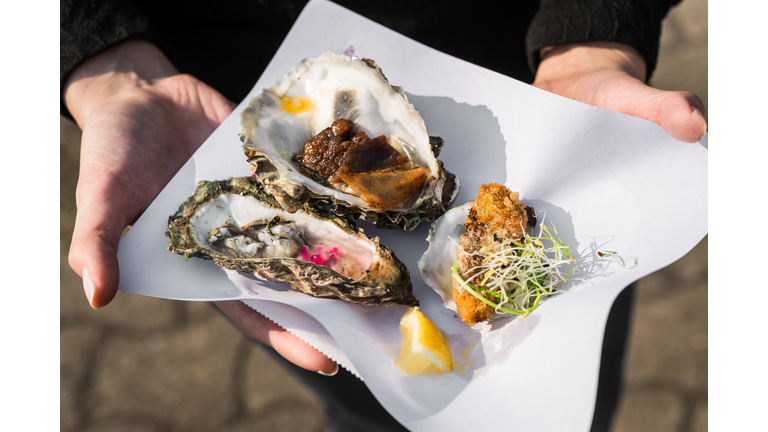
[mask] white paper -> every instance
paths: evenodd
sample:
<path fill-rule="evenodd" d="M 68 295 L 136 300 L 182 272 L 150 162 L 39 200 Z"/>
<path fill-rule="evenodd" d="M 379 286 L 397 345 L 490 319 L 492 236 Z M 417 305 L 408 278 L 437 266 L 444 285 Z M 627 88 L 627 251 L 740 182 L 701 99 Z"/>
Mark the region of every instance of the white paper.
<path fill-rule="evenodd" d="M 118 255 L 121 269 L 120 290 L 156 297 L 191 300 L 241 299 L 359 375 L 388 411 L 411 430 L 477 430 L 501 425 L 510 430 L 589 430 L 594 408 L 601 346 L 607 314 L 617 294 L 630 283 L 679 259 L 701 240 L 707 232 L 707 137 L 699 144 L 678 143 L 651 122 L 575 102 L 532 87 L 433 50 L 327 1 L 311 0 L 252 91 L 171 181 L 122 241 Z M 428 223 L 413 231 L 377 230 L 367 223 L 359 223 L 369 236 L 378 236 L 408 267 L 421 310 L 448 336 L 456 360 L 471 346 L 464 367 L 443 376 L 403 376 L 393 364 L 402 343 L 397 324 L 406 307 L 364 307 L 342 301 L 312 298 L 277 282 L 264 283 L 253 277 L 222 269 L 209 261 L 182 258 L 167 251 L 168 240 L 164 235 L 169 217 L 194 190 L 197 181 L 251 175 L 239 142 L 239 114 L 249 101 L 306 57 L 315 57 L 330 49 L 338 53 L 353 49 L 355 55 L 374 59 L 392 84 L 402 86 L 426 122 L 429 134 L 442 137 L 446 143 L 440 156 L 447 169 L 458 176 L 462 186 L 456 205 L 473 200 L 481 183 L 498 182 L 520 192 L 523 203 L 545 211 L 548 225 L 553 223 L 577 252 L 587 249 L 590 243 L 610 241 L 607 248 L 638 259 L 638 267 L 628 271 L 616 266 L 575 291 L 553 297 L 525 319 L 500 321 L 484 340 L 443 305 L 441 298 L 421 280 L 416 263 L 427 247 Z M 345 25 L 329 26 L 322 24 L 331 20 Z M 483 409 L 471 414 L 479 400 Z"/>

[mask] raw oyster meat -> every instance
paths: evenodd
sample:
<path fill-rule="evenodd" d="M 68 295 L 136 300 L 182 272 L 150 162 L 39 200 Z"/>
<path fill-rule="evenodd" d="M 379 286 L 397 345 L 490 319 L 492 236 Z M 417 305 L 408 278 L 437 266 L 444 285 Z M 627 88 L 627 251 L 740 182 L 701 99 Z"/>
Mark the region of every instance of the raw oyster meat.
<path fill-rule="evenodd" d="M 351 214 L 372 222 L 378 227 L 413 229 L 423 220 L 433 220 L 449 209 L 459 190 L 458 179 L 445 169 L 437 157 L 443 144 L 442 139 L 428 136 L 424 121 L 400 87 L 390 85 L 380 68 L 371 60 L 335 54 L 329 51 L 314 59 L 306 59 L 252 101 L 241 114 L 243 146 L 254 171 L 267 190 L 287 209 L 294 209 L 306 203 L 321 200 L 333 203 L 337 215 Z M 345 177 L 330 171 L 322 175 L 297 161 L 318 135 L 326 135 L 337 144 L 354 142 L 355 138 L 334 137 L 338 119 L 348 120 L 351 124 L 350 137 L 364 133 L 368 144 L 372 141 L 387 149 L 384 153 L 394 156 L 397 164 L 369 169 L 377 171 L 352 172 Z M 337 166 L 356 152 L 338 152 Z M 317 154 L 328 154 L 326 146 L 322 144 L 315 149 Z M 368 148 L 356 154 L 369 154 Z M 399 188 L 396 194 L 388 192 L 393 188 Z"/>
<path fill-rule="evenodd" d="M 253 176 L 212 182 L 204 181 L 199 182 L 194 195 L 181 205 L 177 213 L 169 218 L 169 227 L 166 234 L 170 239 L 169 251 L 186 256 L 210 259 L 220 266 L 252 274 L 263 280 L 279 280 L 305 293 L 320 297 L 338 298 L 367 305 L 393 303 L 415 306 L 419 301 L 413 296 L 409 273 L 405 265 L 396 258 L 391 250 L 379 244 L 378 237 L 371 239 L 345 219 L 336 215 L 322 203 L 306 204 L 292 212 L 285 210 L 262 186 Z"/>

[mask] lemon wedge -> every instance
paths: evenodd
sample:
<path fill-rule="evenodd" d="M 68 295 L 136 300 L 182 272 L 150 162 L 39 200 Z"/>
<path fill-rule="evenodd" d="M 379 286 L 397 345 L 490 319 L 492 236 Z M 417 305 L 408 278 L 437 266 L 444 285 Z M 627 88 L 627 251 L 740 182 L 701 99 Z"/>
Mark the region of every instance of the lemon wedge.
<path fill-rule="evenodd" d="M 400 324 L 400 330 L 404 337 L 403 343 L 399 358 L 395 363 L 400 369 L 409 374 L 426 374 L 435 373 L 439 375 L 453 370 L 453 360 L 445 337 L 435 325 L 416 307 L 409 307 L 401 319 Z"/>

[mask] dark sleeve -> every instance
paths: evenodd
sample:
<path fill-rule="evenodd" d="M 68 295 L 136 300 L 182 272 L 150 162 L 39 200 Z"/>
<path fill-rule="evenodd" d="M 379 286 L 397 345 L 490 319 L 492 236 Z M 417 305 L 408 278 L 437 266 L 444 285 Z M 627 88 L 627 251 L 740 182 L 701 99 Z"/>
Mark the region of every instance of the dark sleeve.
<path fill-rule="evenodd" d="M 662 21 L 671 7 L 681 0 L 541 0 L 540 7 L 529 26 L 526 38 L 526 47 L 529 66 L 535 74 L 540 62 L 539 53 L 542 48 L 570 43 L 594 41 L 606 41 L 623 43 L 634 47 L 644 58 L 647 66 L 646 77 L 649 78 L 656 65 Z"/>
<path fill-rule="evenodd" d="M 62 91 L 67 75 L 86 60 L 118 44 L 133 38 L 142 38 L 151 40 L 160 46 L 164 43 L 161 35 L 154 29 L 147 18 L 141 15 L 131 2 L 115 0 L 96 0 L 92 1 L 78 0 L 61 0 L 60 5 L 60 88 L 61 114 L 71 117 L 64 104 Z"/>

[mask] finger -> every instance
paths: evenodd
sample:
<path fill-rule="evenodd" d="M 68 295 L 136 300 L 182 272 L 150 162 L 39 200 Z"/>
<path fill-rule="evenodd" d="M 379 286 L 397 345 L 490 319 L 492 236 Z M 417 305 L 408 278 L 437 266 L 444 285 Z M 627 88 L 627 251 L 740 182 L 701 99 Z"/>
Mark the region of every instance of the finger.
<path fill-rule="evenodd" d="M 660 126 L 673 137 L 681 141 L 688 142 L 698 142 L 704 135 L 708 126 L 703 116 L 704 109 L 703 104 L 699 98 L 692 93 L 686 92 L 669 92 L 661 102 L 659 108 Z"/>
<path fill-rule="evenodd" d="M 83 278 L 84 291 L 90 305 L 95 309 L 105 306 L 114 298 L 119 284 L 119 272 L 117 254 L 120 237 L 129 219 L 134 217 L 135 212 L 130 209 L 131 204 L 139 202 L 139 199 L 123 187 L 118 186 L 112 174 L 115 170 L 114 161 L 94 154 L 91 143 L 89 129 L 84 130 L 81 151 L 81 170 L 76 191 L 77 213 L 69 256 L 69 263 L 73 270 Z"/>
<path fill-rule="evenodd" d="M 273 348 L 282 356 L 296 365 L 308 370 L 319 372 L 325 375 L 334 375 L 338 370 L 338 365 L 321 353 L 292 334 L 240 301 L 223 301 L 214 303 L 250 338 Z"/>
<path fill-rule="evenodd" d="M 702 101 L 693 93 L 680 91 L 666 91 L 653 88 L 636 79 L 627 76 L 611 81 L 609 85 L 604 87 L 595 104 L 602 107 L 649 120 L 661 126 L 669 135 L 678 140 L 691 143 L 699 141 L 705 134 L 707 125 L 703 116 L 704 108 Z"/>
<path fill-rule="evenodd" d="M 223 122 L 224 118 L 230 114 L 237 106 L 237 104 L 227 99 L 225 99 L 225 109 L 224 107 L 223 111 L 225 114 L 221 120 Z"/>
<path fill-rule="evenodd" d="M 97 309 L 108 304 L 115 296 L 119 281 L 119 271 L 117 259 L 117 244 L 120 234 L 115 235 L 102 229 L 93 228 L 99 224 L 89 220 L 79 210 L 69 255 L 69 262 L 74 271 L 82 276 L 84 291 L 87 299 L 92 308 Z"/>

